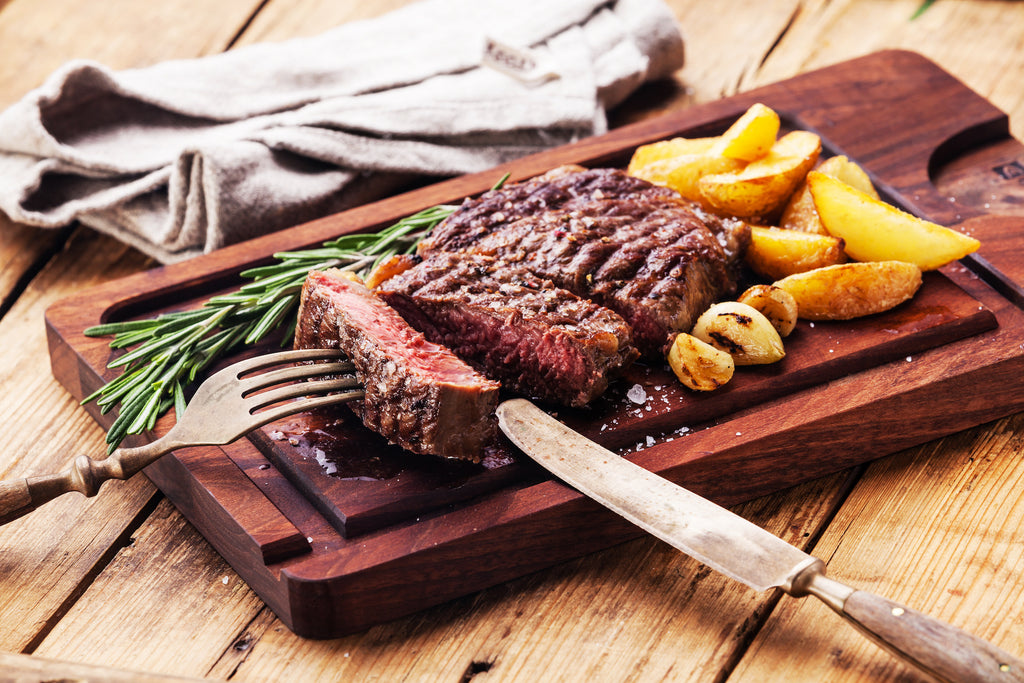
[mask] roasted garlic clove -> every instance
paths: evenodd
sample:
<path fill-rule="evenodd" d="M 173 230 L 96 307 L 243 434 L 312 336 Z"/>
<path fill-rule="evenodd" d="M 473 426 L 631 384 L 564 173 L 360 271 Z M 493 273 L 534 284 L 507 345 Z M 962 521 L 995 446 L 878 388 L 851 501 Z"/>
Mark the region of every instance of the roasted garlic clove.
<path fill-rule="evenodd" d="M 735 365 L 733 358 L 727 353 L 686 333 L 680 333 L 675 338 L 668 352 L 668 362 L 678 379 L 688 388 L 698 391 L 711 391 L 727 383 L 733 376 Z"/>
<path fill-rule="evenodd" d="M 776 362 L 786 356 L 780 335 L 765 316 L 756 309 L 746 304 L 731 301 L 714 304 L 698 319 L 692 331 L 693 336 L 731 355 L 736 365 L 768 364 Z"/>

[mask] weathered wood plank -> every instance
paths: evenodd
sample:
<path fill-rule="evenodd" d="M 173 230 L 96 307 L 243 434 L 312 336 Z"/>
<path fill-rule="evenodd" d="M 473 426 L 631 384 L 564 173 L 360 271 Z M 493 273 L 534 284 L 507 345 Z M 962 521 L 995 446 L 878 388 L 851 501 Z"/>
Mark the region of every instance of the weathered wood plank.
<path fill-rule="evenodd" d="M 6 300 L 20 294 L 0 323 L 0 339 L 6 351 L 0 359 L 0 381 L 6 389 L 0 397 L 0 428 L 5 436 L 5 448 L 0 457 L 0 470 L 5 478 L 57 471 L 80 451 L 99 457 L 104 451 L 101 430 L 52 378 L 47 357 L 43 313 L 51 303 L 77 289 L 147 268 L 153 263 L 131 249 L 88 231 L 47 231 L 15 224 L 0 216 L 0 295 Z M 116 68 L 140 66 L 168 58 L 194 56 L 224 49 L 258 4 L 241 0 L 212 4 L 187 1 L 150 5 L 129 2 L 83 3 L 14 0 L 0 8 L 0 39 L 6 57 L 0 61 L 0 107 L 14 102 L 69 58 L 90 58 Z M 154 489 L 143 477 L 126 484 L 108 484 L 102 495 L 89 501 L 76 494 L 69 495 L 40 512 L 0 529 L 4 570 L 0 576 L 0 648 L 16 652 L 31 647 L 51 627 L 82 588 L 154 494 Z M 46 261 L 70 233 L 74 235 L 48 265 Z"/>
<path fill-rule="evenodd" d="M 121 668 L 147 670 L 176 675 L 202 676 L 211 668 L 234 639 L 261 610 L 262 602 L 167 501 L 163 500 L 80 598 L 35 651 L 36 655 Z"/>
<path fill-rule="evenodd" d="M 53 681 L 57 680 L 72 681 L 79 683 L 184 683 L 201 679 L 187 678 L 94 666 L 59 660 L 48 659 L 0 652 L 0 670 L 6 683 L 36 683 L 43 680 Z"/>
<path fill-rule="evenodd" d="M 829 574 L 846 584 L 896 600 L 992 642 L 1012 653 L 1024 652 L 1024 628 L 1021 621 L 1019 568 L 1024 560 L 1024 547 L 1018 537 L 1024 521 L 1024 499 L 1019 495 L 1024 481 L 1024 415 L 1017 415 L 874 462 L 833 521 L 814 552 L 829 562 Z M 785 600 L 780 603 L 738 667 L 734 680 L 783 681 L 926 680 L 864 638 L 815 600 Z"/>
<path fill-rule="evenodd" d="M 882 49 L 896 48 L 916 51 L 932 60 L 1009 114 L 1013 136 L 1024 140 L 1024 93 L 1019 85 L 1024 79 L 1024 61 L 1020 56 L 1020 36 L 1024 21 L 1024 4 L 1007 0 L 978 3 L 936 2 L 914 19 L 922 0 L 896 0 L 881 2 L 810 0 L 801 4 L 792 24 L 761 66 L 740 84 L 741 89 L 781 80 L 800 72 L 825 66 Z"/>
<path fill-rule="evenodd" d="M 35 278 L 0 323 L 0 382 L 6 389 L 0 393 L 0 433 L 4 433 L 4 447 L 0 457 L 0 476 L 6 479 L 62 470 L 75 455 L 83 452 L 98 458 L 105 450 L 102 431 L 51 376 L 47 357 L 43 313 L 50 303 L 76 290 L 139 270 L 145 263 L 138 253 L 107 238 L 83 231 L 70 241 L 66 249 Z M 88 500 L 76 493 L 65 496 L 38 512 L 0 528 L 0 650 L 20 651 L 34 640 L 67 600 L 73 597 L 112 544 L 116 542 L 155 491 L 149 482 L 142 478 L 125 483 L 117 482 L 108 485 L 100 496 Z"/>
<path fill-rule="evenodd" d="M 287 675 L 312 681 L 330 675 L 353 679 L 460 681 L 475 673 L 483 680 L 533 681 L 542 680 L 655 680 L 702 681 L 728 669 L 731 661 L 740 654 L 774 600 L 772 595 L 741 588 L 657 540 L 640 539 L 403 619 L 337 640 L 313 641 L 297 638 L 281 627 L 266 629 L 231 679 L 248 682 L 280 680 Z M 746 517 L 801 545 L 814 536 L 841 494 L 842 475 L 798 487 L 783 495 L 760 499 L 737 509 Z"/>

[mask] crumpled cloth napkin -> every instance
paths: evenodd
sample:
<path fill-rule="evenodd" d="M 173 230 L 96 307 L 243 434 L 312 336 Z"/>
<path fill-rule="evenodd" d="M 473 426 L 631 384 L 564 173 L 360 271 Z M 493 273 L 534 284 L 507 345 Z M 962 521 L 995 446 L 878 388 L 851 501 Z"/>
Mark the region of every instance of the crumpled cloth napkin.
<path fill-rule="evenodd" d="M 607 130 L 605 112 L 646 80 L 666 77 L 683 64 L 683 42 L 674 16 L 661 0 L 423 0 L 375 19 L 349 23 L 313 37 L 253 45 L 198 59 L 168 61 L 140 69 L 114 71 L 89 61 L 72 61 L 0 115 L 0 208 L 17 222 L 55 228 L 76 221 L 116 237 L 166 264 L 332 213 L 383 195 L 407 174 L 446 176 L 484 170 L 505 161 Z M 519 78 L 481 59 L 488 40 L 527 50 L 542 72 L 541 78 Z"/>

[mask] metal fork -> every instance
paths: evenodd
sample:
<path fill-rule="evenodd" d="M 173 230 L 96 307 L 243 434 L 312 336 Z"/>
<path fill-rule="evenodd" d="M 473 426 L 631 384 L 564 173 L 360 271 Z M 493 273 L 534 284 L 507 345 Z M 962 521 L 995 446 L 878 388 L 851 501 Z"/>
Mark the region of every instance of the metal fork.
<path fill-rule="evenodd" d="M 199 386 L 187 408 L 174 425 L 163 437 L 137 448 L 119 447 L 104 459 L 94 460 L 84 455 L 77 456 L 69 469 L 61 473 L 0 482 L 0 525 L 27 514 L 43 504 L 67 492 L 78 491 L 87 496 L 95 496 L 102 483 L 110 479 L 127 479 L 167 453 L 188 446 L 226 444 L 261 426 L 290 415 L 320 407 L 361 399 L 364 394 L 355 377 L 332 377 L 354 372 L 353 366 L 340 351 L 324 349 L 308 349 L 269 354 L 240 361 L 213 374 Z"/>

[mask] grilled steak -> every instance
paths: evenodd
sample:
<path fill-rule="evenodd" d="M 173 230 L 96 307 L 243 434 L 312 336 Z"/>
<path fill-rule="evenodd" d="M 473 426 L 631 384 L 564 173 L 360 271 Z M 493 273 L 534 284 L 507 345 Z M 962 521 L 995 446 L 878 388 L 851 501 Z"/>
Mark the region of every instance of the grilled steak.
<path fill-rule="evenodd" d="M 417 253 L 425 257 L 439 252 L 483 254 L 531 273 L 619 313 L 632 328 L 637 346 L 647 354 L 661 356 L 677 331 L 688 330 L 708 305 L 735 291 L 736 265 L 749 237 L 749 228 L 739 220 L 721 218 L 701 211 L 674 192 L 614 169 L 585 170 L 570 166 L 534 179 L 496 189 L 465 203 L 421 244 Z"/>
<path fill-rule="evenodd" d="M 365 399 L 352 405 L 366 425 L 392 442 L 414 452 L 473 460 L 479 459 L 483 448 L 497 436 L 493 413 L 497 404 L 499 384 L 482 376 L 445 348 L 431 342 L 408 325 L 399 314 L 366 288 L 337 271 L 311 273 L 304 284 L 295 338 L 295 348 L 341 348 L 355 364 L 357 376 L 365 388 Z"/>
<path fill-rule="evenodd" d="M 639 356 L 632 343 L 631 329 L 619 315 L 521 269 L 484 255 L 440 252 L 383 284 L 377 293 L 431 340 L 443 345 L 508 388 L 526 395 L 571 406 L 582 406 L 605 390 L 611 377 Z"/>

